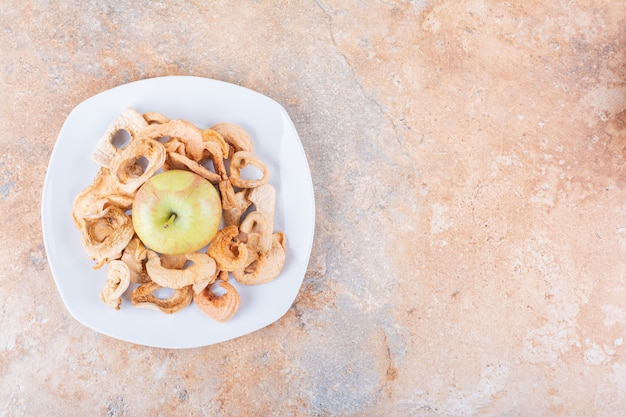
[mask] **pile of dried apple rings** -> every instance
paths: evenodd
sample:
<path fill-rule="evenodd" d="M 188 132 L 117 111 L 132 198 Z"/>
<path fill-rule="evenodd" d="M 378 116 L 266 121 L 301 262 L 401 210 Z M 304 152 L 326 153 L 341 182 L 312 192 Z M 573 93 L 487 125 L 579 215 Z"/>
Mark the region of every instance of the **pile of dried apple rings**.
<path fill-rule="evenodd" d="M 269 172 L 263 161 L 254 155 L 252 139 L 240 125 L 224 122 L 203 130 L 186 120 L 169 118 L 158 112 L 140 113 L 130 107 L 112 121 L 98 142 L 91 159 L 101 166 L 93 182 L 75 197 L 72 214 L 73 220 L 81 235 L 81 241 L 95 268 L 106 266 L 107 280 L 100 293 L 100 300 L 116 310 L 120 309 L 123 295 L 128 292 L 131 303 L 136 307 L 153 309 L 170 314 L 180 311 L 194 302 L 200 310 L 215 320 L 222 322 L 230 320 L 239 308 L 240 298 L 236 289 L 229 281 L 230 276 L 243 285 L 254 285 L 270 282 L 278 276 L 285 263 L 286 240 L 284 232 L 274 232 L 275 188 L 268 182 Z M 209 244 L 207 250 L 180 255 L 159 254 L 146 247 L 134 232 L 130 211 L 137 189 L 156 173 L 171 169 L 181 169 L 191 171 L 205 178 L 217 187 L 221 198 L 224 225 Z M 245 179 L 241 170 L 251 165 L 260 172 L 260 179 Z M 155 294 L 160 288 L 171 288 L 171 294 L 165 298 Z M 116 144 L 121 133 L 127 133 L 128 140 L 123 146 Z"/>

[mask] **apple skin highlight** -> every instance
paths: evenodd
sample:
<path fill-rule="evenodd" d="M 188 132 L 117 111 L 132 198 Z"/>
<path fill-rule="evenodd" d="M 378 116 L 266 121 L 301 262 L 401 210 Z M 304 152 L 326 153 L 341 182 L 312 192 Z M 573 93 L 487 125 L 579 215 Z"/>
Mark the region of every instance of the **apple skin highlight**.
<path fill-rule="evenodd" d="M 133 226 L 138 236 L 147 247 L 159 253 L 175 255 L 195 252 L 208 244 L 218 231 L 222 216 L 222 207 L 219 194 L 214 186 L 206 179 L 190 171 L 178 170 L 170 170 L 155 175 L 140 188 L 135 197 L 132 208 L 132 216 Z"/>

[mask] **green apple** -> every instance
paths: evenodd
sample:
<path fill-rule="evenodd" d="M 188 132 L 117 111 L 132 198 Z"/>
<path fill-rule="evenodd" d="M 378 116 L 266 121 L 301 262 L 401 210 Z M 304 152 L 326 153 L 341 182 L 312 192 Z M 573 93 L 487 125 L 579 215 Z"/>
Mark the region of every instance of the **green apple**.
<path fill-rule="evenodd" d="M 156 174 L 144 183 L 136 193 L 132 207 L 132 219 L 135 232 L 147 247 L 162 254 L 182 254 L 197 251 L 209 243 L 215 235 L 220 225 L 222 214 L 222 207 L 219 195 L 216 189 L 208 180 L 190 171 L 178 170 L 171 170 Z"/>

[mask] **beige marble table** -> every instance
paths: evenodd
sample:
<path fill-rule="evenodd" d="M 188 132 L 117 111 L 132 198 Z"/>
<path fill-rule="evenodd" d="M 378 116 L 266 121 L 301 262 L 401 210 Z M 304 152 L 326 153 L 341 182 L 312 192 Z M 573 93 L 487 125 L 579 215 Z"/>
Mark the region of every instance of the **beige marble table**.
<path fill-rule="evenodd" d="M 0 415 L 5 416 L 568 416 L 617 416 L 626 410 L 626 5 L 619 1 L 290 1 L 286 2 L 52 1 L 11 0 L 0 2 L 0 312 Z M 74 106 L 96 93 L 127 82 L 155 76 L 184 74 L 218 79 L 254 89 L 280 102 L 292 117 L 308 157 L 316 195 L 316 230 L 311 258 L 301 291 L 286 316 L 260 331 L 213 346 L 181 350 L 151 348 L 123 342 L 85 328 L 68 313 L 56 289 L 42 241 L 40 203 L 46 167 L 61 126 Z"/>

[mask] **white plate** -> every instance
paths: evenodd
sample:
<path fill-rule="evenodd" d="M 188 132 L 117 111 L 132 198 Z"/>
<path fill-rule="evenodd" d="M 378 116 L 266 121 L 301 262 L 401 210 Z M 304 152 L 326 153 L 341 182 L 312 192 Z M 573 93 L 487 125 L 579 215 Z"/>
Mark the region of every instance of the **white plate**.
<path fill-rule="evenodd" d="M 293 303 L 305 275 L 313 240 L 315 207 L 312 182 L 305 154 L 297 133 L 286 111 L 272 99 L 243 87 L 215 80 L 186 76 L 173 76 L 148 79 L 119 86 L 91 97 L 74 108 L 63 125 L 52 153 L 44 185 L 42 204 L 42 223 L 45 247 L 52 273 L 61 296 L 70 313 L 80 322 L 90 328 L 109 336 L 133 343 L 164 348 L 188 348 L 214 344 L 244 335 L 269 325 L 283 316 Z M 99 292 L 106 280 L 105 268 L 94 270 L 81 243 L 79 231 L 74 226 L 71 215 L 74 197 L 93 180 L 99 167 L 89 159 L 97 141 L 110 123 L 128 106 L 142 112 L 157 111 L 171 118 L 187 119 L 203 129 L 219 122 L 232 122 L 240 125 L 249 132 L 254 144 L 254 153 L 264 160 L 270 171 L 270 182 L 277 192 L 275 229 L 284 231 L 287 238 L 287 255 L 285 265 L 278 278 L 267 284 L 256 286 L 236 285 L 242 299 L 239 310 L 233 319 L 226 323 L 217 323 L 203 313 L 193 304 L 177 314 L 169 315 L 157 311 L 135 308 L 125 295 L 120 311 L 116 311 L 99 301 Z"/>

